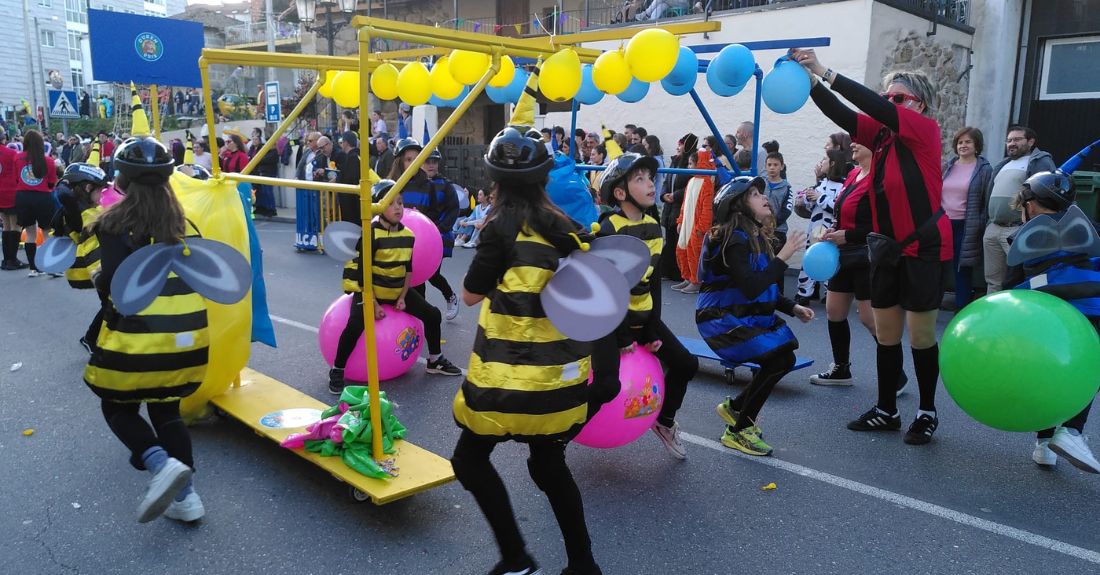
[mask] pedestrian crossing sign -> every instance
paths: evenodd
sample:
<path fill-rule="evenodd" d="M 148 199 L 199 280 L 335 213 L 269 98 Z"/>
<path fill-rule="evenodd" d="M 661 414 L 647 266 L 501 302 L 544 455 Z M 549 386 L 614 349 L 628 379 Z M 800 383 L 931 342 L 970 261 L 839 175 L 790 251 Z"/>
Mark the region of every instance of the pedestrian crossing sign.
<path fill-rule="evenodd" d="M 75 119 L 79 118 L 79 109 L 77 106 L 78 99 L 75 91 L 53 90 L 48 90 L 49 106 L 49 115 L 54 118 L 63 119 Z"/>

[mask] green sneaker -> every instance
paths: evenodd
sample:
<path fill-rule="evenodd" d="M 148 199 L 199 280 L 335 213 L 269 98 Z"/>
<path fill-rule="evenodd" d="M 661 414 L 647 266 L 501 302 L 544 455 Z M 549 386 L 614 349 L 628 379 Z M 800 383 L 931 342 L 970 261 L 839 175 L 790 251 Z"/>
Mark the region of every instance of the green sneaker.
<path fill-rule="evenodd" d="M 721 419 L 730 426 L 736 426 L 737 420 L 740 416 L 739 412 L 735 411 L 730 407 L 731 399 L 728 398 L 716 407 L 716 410 Z M 746 428 L 759 437 L 763 438 L 763 432 L 758 426 L 754 425 Z"/>
<path fill-rule="evenodd" d="M 760 438 L 758 434 L 753 432 L 751 428 L 747 428 L 735 433 L 727 427 L 721 438 L 721 443 L 725 446 L 742 452 L 749 455 L 758 456 L 766 456 L 771 454 L 772 448 Z"/>

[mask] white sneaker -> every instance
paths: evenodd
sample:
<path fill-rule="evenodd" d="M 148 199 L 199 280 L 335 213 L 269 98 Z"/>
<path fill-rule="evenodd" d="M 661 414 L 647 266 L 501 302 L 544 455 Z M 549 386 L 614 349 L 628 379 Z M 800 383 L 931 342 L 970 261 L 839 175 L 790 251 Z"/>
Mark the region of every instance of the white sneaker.
<path fill-rule="evenodd" d="M 1058 457 L 1056 453 L 1049 448 L 1050 439 L 1042 439 L 1036 441 L 1032 456 L 1033 461 L 1040 466 L 1048 467 L 1052 467 L 1056 465 Z"/>
<path fill-rule="evenodd" d="M 159 472 L 152 478 L 148 489 L 138 508 L 138 521 L 142 523 L 149 522 L 164 513 L 175 497 L 186 484 L 192 474 L 192 470 L 177 459 L 169 457 Z"/>
<path fill-rule="evenodd" d="M 686 450 L 680 440 L 678 424 L 674 423 L 672 427 L 667 427 L 659 423 L 655 422 L 651 429 L 654 433 L 661 441 L 670 454 L 677 459 L 686 459 Z"/>
<path fill-rule="evenodd" d="M 203 517 L 205 513 L 204 505 L 196 492 L 192 491 L 183 501 L 173 501 L 164 512 L 164 516 L 171 519 L 183 522 L 191 522 L 196 521 Z"/>
<path fill-rule="evenodd" d="M 456 318 L 458 314 L 459 310 L 459 304 L 458 300 L 457 295 L 452 295 L 447 301 L 447 307 L 446 316 L 445 316 L 447 320 L 452 320 Z"/>
<path fill-rule="evenodd" d="M 1096 460 L 1088 446 L 1085 437 L 1075 430 L 1067 427 L 1058 427 L 1049 445 L 1052 451 L 1064 457 L 1074 466 L 1089 473 L 1100 474 L 1100 463 Z"/>

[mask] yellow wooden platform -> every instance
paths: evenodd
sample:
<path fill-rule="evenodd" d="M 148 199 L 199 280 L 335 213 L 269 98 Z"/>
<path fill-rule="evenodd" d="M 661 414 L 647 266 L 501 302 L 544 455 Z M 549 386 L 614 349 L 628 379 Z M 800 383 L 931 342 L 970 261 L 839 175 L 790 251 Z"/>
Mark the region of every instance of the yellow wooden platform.
<path fill-rule="evenodd" d="M 224 394 L 212 399 L 212 403 L 227 414 L 251 427 L 255 432 L 278 443 L 291 434 L 304 431 L 305 426 L 315 420 L 327 405 L 287 385 L 261 373 L 245 368 L 241 373 L 241 386 L 231 388 Z M 314 463 L 351 487 L 353 496 L 360 501 L 368 498 L 377 504 L 385 504 L 449 482 L 455 478 L 449 460 L 406 441 L 400 440 L 395 443 L 397 451 L 394 455 L 398 476 L 387 480 L 369 478 L 347 467 L 339 457 L 325 457 L 299 449 L 288 450 Z"/>

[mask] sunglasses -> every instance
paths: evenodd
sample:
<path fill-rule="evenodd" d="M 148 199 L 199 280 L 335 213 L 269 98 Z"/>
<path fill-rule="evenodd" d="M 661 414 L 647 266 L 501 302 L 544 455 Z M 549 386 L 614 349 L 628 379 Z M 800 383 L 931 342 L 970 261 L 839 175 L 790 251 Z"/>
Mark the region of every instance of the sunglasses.
<path fill-rule="evenodd" d="M 879 94 L 884 98 L 894 103 L 899 105 L 903 104 L 907 101 L 921 102 L 920 98 L 910 94 L 885 92 Z"/>

